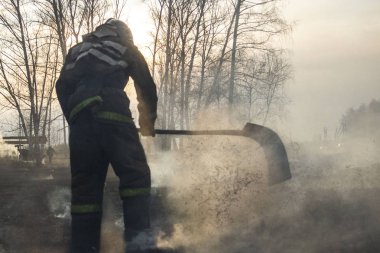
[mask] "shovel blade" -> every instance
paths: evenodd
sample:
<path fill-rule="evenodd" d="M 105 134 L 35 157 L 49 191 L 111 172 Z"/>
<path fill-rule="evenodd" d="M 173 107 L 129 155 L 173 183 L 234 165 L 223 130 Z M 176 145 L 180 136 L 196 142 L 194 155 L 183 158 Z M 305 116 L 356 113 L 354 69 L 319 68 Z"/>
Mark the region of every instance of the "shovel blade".
<path fill-rule="evenodd" d="M 264 151 L 268 165 L 268 180 L 270 185 L 277 184 L 287 180 L 291 179 L 291 175 L 287 153 L 283 143 L 279 136 L 272 130 L 266 127 L 259 125 L 251 123 L 246 123 L 243 129 L 244 136 L 251 138 L 258 142 L 260 144 Z"/>

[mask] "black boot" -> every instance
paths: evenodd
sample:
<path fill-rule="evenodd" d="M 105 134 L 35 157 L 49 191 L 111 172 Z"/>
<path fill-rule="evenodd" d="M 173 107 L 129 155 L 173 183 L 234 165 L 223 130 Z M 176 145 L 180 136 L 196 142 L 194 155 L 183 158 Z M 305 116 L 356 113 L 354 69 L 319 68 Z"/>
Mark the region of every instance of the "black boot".
<path fill-rule="evenodd" d="M 125 231 L 125 240 L 130 241 L 134 239 L 137 234 L 147 229 L 150 229 L 150 196 L 137 196 L 133 197 L 123 198 L 123 211 Z"/>

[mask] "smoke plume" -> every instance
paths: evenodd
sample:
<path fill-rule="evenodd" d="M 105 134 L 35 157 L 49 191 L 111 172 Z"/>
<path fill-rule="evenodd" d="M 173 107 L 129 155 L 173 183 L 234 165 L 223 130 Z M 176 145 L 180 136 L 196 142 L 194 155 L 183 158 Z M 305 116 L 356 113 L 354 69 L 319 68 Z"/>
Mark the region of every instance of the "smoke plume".
<path fill-rule="evenodd" d="M 165 247 L 181 248 L 185 253 L 203 253 L 300 252 L 380 252 L 380 219 L 378 215 L 380 207 L 378 183 L 380 179 L 380 163 L 371 146 L 359 141 L 316 145 L 310 143 L 293 145 L 287 144 L 293 176 L 289 181 L 270 187 L 266 183 L 266 161 L 263 153 L 259 146 L 251 140 L 238 137 L 192 137 L 183 141 L 183 151 L 174 153 L 164 153 L 152 165 L 154 183 L 158 186 L 164 186 L 168 188 L 166 209 L 169 214 L 171 228 L 161 232 L 158 245 Z"/>

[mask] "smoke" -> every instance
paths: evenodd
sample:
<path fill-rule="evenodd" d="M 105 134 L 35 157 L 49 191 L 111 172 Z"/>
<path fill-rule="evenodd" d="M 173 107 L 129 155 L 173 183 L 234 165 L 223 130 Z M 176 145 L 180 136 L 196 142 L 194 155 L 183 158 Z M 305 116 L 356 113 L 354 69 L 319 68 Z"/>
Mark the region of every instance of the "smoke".
<path fill-rule="evenodd" d="M 1 134 L 0 135 L 0 158 L 17 158 L 18 156 L 18 152 L 16 148 L 12 145 L 5 143 Z"/>
<path fill-rule="evenodd" d="M 243 203 L 244 199 L 254 196 L 259 196 L 261 192 L 265 191 L 266 173 L 262 168 L 266 166 L 263 152 L 258 145 L 250 139 L 242 137 L 216 137 L 207 136 L 203 137 L 195 137 L 183 138 L 183 143 L 178 141 L 179 145 L 183 145 L 183 152 L 177 152 L 163 153 L 155 162 L 151 163 L 154 185 L 168 188 L 167 208 L 172 226 L 168 231 L 161 231 L 158 245 L 162 247 L 184 248 L 192 251 L 187 252 L 221 252 L 217 247 L 223 234 L 228 232 L 236 218 L 235 213 L 244 208 Z M 203 128 L 218 129 L 222 128 L 233 129 L 239 129 L 226 122 L 216 127 L 205 125 L 203 120 L 196 128 Z"/>
<path fill-rule="evenodd" d="M 239 137 L 227 137 L 196 136 L 177 138 L 176 143 L 183 147 L 178 151 L 165 152 L 150 158 L 155 198 L 161 198 L 159 212 L 153 220 L 158 246 L 166 248 L 176 248 L 186 253 L 268 253 L 283 252 L 287 253 L 310 252 L 380 252 L 380 202 L 379 197 L 380 164 L 378 143 L 360 139 L 353 139 L 316 143 L 286 143 L 293 176 L 291 180 L 271 187 L 267 187 L 267 164 L 264 154 L 259 145 L 249 138 Z M 36 182 L 35 177 L 25 177 L 26 169 L 8 169 L 4 175 L 12 176 L 9 187 L 23 186 L 6 190 L 15 195 L 3 205 L 18 211 L 12 213 L 11 218 L 3 214 L 4 221 L 13 221 L 0 227 L 0 252 L 12 252 L 11 248 L 19 249 L 33 246 L 41 252 L 40 245 L 57 247 L 48 252 L 61 252 L 62 244 L 68 241 L 70 191 L 66 184 L 66 171 L 51 180 L 50 171 L 43 172 L 47 177 L 36 177 L 42 182 Z M 104 217 L 102 231 L 102 252 L 122 252 L 124 245 L 122 238 L 123 228 L 122 215 L 116 180 L 109 180 L 105 189 Z M 240 129 L 242 126 L 205 115 L 194 129 Z M 27 223 L 30 230 L 39 224 L 56 224 L 39 228 L 43 233 L 32 233 L 26 229 L 27 236 L 20 236 L 17 231 Z M 45 236 L 48 232 L 52 235 L 47 243 Z M 33 210 L 31 215 L 21 210 Z M 220 122 L 217 126 L 209 122 Z M 3 209 L 7 215 L 9 209 Z"/>
<path fill-rule="evenodd" d="M 70 217 L 70 206 L 71 192 L 69 188 L 65 187 L 55 188 L 52 192 L 49 193 L 47 197 L 49 210 L 51 214 L 52 213 L 54 217 L 62 219 L 69 219 Z"/>
<path fill-rule="evenodd" d="M 259 146 L 251 140 L 238 137 L 194 137 L 183 140 L 183 152 L 165 153 L 151 164 L 155 186 L 169 187 L 165 207 L 169 217 L 170 229 L 162 229 L 158 241 L 160 247 L 182 248 L 185 253 L 278 252 L 380 252 L 380 219 L 378 215 L 380 207 L 378 183 L 380 179 L 380 162 L 373 151 L 375 147 L 357 140 L 348 140 L 343 143 L 313 143 L 297 144 L 296 148 L 289 144 L 287 145 L 293 176 L 292 180 L 270 187 L 266 183 L 266 161 L 263 153 Z"/>

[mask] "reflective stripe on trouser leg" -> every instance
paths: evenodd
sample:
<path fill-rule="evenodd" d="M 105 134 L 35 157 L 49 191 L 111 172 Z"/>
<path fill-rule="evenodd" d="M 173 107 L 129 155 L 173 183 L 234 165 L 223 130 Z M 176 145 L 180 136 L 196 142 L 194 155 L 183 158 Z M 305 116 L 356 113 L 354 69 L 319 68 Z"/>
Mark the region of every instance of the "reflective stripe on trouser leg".
<path fill-rule="evenodd" d="M 97 213 L 101 212 L 101 205 L 99 204 L 72 204 L 71 207 L 71 213 L 74 214 L 84 214 L 93 213 Z"/>
<path fill-rule="evenodd" d="M 99 142 L 99 129 L 90 121 L 83 125 L 75 124 L 70 126 L 70 156 L 71 172 L 72 176 L 71 181 L 72 199 L 71 212 L 72 216 L 71 225 L 71 253 L 98 253 L 100 248 L 100 241 L 101 221 L 102 215 L 101 211 L 102 204 L 104 183 L 108 166 L 108 162 Z"/>
<path fill-rule="evenodd" d="M 141 187 L 137 188 L 124 188 L 120 189 L 120 195 L 123 201 L 123 209 L 125 230 L 124 233 L 126 241 L 132 241 L 135 236 L 142 231 L 150 228 L 150 187 Z"/>
<path fill-rule="evenodd" d="M 102 133 L 104 137 L 102 140 L 102 145 L 109 158 L 115 173 L 120 178 L 120 195 L 123 201 L 123 209 L 126 240 L 130 240 L 135 235 L 141 231 L 150 228 L 150 222 L 149 208 L 150 198 L 149 196 L 151 184 L 150 169 L 147 163 L 145 153 L 139 139 L 138 133 L 134 124 L 127 124 L 123 125 L 104 125 Z"/>
<path fill-rule="evenodd" d="M 123 201 L 124 230 L 125 239 L 128 243 L 128 241 L 132 241 L 135 236 L 142 231 L 150 228 L 150 187 L 141 187 L 137 188 L 120 188 L 120 195 Z"/>
<path fill-rule="evenodd" d="M 120 189 L 120 195 L 122 199 L 130 197 L 143 196 L 149 196 L 151 188 L 149 187 L 144 187 L 146 188 L 140 187 L 138 188 L 126 188 Z"/>

